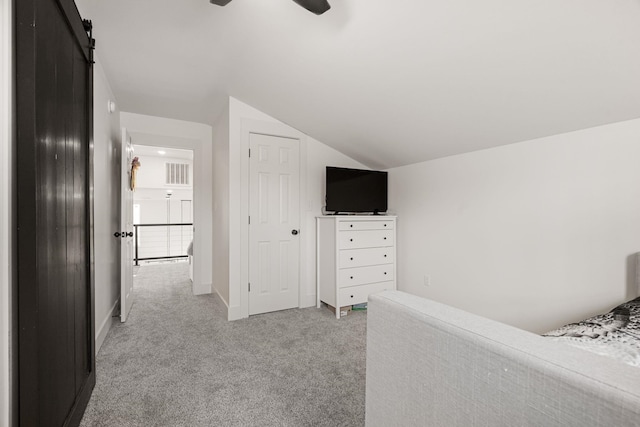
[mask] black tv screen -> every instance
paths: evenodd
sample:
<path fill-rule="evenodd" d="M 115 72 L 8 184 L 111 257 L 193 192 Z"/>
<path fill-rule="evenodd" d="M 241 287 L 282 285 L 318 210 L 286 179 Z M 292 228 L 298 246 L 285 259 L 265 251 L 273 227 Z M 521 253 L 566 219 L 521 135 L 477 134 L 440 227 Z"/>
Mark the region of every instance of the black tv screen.
<path fill-rule="evenodd" d="M 379 213 L 387 211 L 387 172 L 344 168 L 332 167 L 327 166 L 326 171 L 326 211 L 337 213 Z"/>

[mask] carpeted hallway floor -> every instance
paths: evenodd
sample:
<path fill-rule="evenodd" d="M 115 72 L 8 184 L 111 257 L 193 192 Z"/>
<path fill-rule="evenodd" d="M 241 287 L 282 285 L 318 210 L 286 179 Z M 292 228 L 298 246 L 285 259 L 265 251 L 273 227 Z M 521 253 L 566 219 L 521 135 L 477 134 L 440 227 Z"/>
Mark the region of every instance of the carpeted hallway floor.
<path fill-rule="evenodd" d="M 360 426 L 364 424 L 366 313 L 356 312 L 338 321 L 326 308 L 295 309 L 255 316 L 230 323 L 223 317 L 224 305 L 217 295 L 192 296 L 187 263 L 171 263 L 140 267 L 134 282 L 135 301 L 127 324 L 115 323 L 97 356 L 97 384 L 80 426 L 297 426 Z"/>

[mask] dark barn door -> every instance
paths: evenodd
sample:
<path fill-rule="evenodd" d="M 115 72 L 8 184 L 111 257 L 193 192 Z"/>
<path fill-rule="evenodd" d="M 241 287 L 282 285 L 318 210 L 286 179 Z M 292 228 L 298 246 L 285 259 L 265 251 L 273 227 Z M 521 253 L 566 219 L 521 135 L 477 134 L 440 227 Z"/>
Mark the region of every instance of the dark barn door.
<path fill-rule="evenodd" d="M 73 0 L 17 0 L 15 4 L 16 110 L 17 253 L 18 337 L 18 421 L 21 426 L 69 426 L 79 424 L 95 382 L 93 299 L 93 239 L 91 179 L 92 175 L 92 45 Z"/>

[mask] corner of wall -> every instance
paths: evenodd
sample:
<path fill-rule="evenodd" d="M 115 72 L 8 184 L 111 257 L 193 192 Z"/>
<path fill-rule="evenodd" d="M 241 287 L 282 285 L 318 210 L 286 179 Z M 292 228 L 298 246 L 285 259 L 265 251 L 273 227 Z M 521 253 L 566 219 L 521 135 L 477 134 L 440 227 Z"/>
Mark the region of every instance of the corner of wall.
<path fill-rule="evenodd" d="M 212 232 L 211 239 L 213 243 L 212 252 L 212 270 L 213 286 L 228 308 L 229 300 L 229 187 L 230 183 L 229 172 L 229 147 L 230 143 L 229 132 L 230 102 L 229 101 L 216 119 L 212 131 L 212 163 L 213 167 L 212 176 Z"/>

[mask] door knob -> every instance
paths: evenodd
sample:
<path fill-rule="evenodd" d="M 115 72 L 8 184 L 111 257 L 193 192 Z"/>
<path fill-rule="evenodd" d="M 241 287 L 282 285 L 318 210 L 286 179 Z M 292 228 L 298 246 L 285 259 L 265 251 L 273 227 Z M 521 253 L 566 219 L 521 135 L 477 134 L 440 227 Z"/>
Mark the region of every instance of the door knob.
<path fill-rule="evenodd" d="M 291 231 L 292 236 L 293 235 L 297 235 L 299 232 L 299 231 L 295 229 Z"/>

